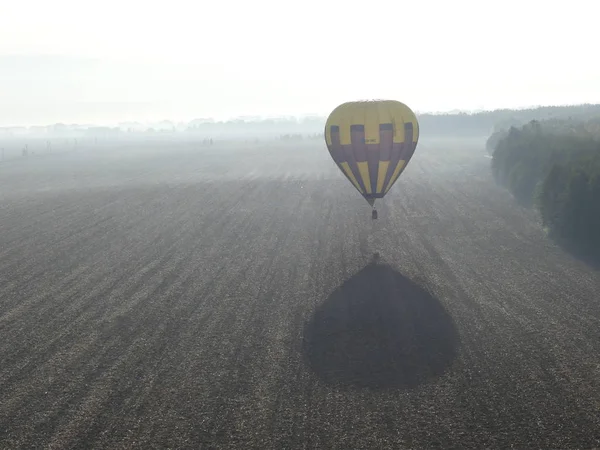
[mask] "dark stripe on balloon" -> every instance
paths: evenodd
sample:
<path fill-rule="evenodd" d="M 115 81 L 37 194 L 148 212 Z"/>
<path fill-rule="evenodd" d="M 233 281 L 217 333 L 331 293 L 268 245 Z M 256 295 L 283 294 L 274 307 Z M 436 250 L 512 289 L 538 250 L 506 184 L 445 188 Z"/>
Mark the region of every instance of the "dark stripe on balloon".
<path fill-rule="evenodd" d="M 403 165 L 400 170 L 397 174 L 394 180 L 387 190 L 389 190 L 395 182 L 397 182 L 403 172 L 406 168 L 411 158 L 414 151 L 415 146 L 413 142 L 413 124 L 411 122 L 404 124 L 404 142 L 402 148 L 400 161 L 404 161 Z"/>
<path fill-rule="evenodd" d="M 367 160 L 368 164 L 369 176 L 371 184 L 371 191 L 374 195 L 377 191 L 377 180 L 378 172 L 380 157 L 380 153 L 379 144 L 367 144 Z"/>
<path fill-rule="evenodd" d="M 387 171 L 384 182 L 383 190 L 385 190 L 401 158 L 404 151 L 404 143 L 393 143 L 391 153 L 390 164 Z"/>
<path fill-rule="evenodd" d="M 404 142 L 400 144 L 393 143 L 392 158 L 392 162 L 390 163 L 384 184 L 384 190 L 389 182 L 400 160 L 405 160 L 404 167 L 401 169 L 400 174 L 404 170 L 414 152 L 415 146 L 413 142 L 413 126 L 412 122 L 404 123 Z M 399 175 L 395 180 L 399 179 Z"/>
<path fill-rule="evenodd" d="M 413 142 L 414 134 L 414 130 L 412 122 L 410 122 L 405 125 L 405 147 L 406 149 L 403 158 L 406 162 L 405 167 L 412 157 L 415 151 L 416 147 L 416 142 Z"/>
<path fill-rule="evenodd" d="M 346 161 L 343 148 L 341 144 L 341 139 L 339 126 L 333 125 L 330 129 L 331 142 L 331 146 L 327 146 L 331 156 L 341 171 L 344 176 L 354 185 L 351 179 L 346 173 L 341 165 L 342 163 Z"/>
<path fill-rule="evenodd" d="M 365 185 L 360 174 L 356 160 L 354 154 L 354 149 L 352 144 L 348 145 L 342 145 L 343 153 L 345 161 L 347 162 L 351 170 L 359 184 L 363 192 L 366 193 Z"/>
<path fill-rule="evenodd" d="M 356 124 L 350 126 L 351 136 L 351 144 L 354 156 L 356 162 L 367 162 L 367 156 L 365 140 L 365 126 L 361 124 Z M 362 176 L 357 164 L 351 167 L 365 194 L 367 194 L 366 181 Z"/>
<path fill-rule="evenodd" d="M 380 124 L 379 134 L 380 136 L 380 146 L 379 144 L 380 152 L 380 161 L 387 161 L 391 160 L 391 155 L 393 143 L 393 126 L 390 122 L 390 124 Z"/>
<path fill-rule="evenodd" d="M 332 143 L 330 147 L 328 144 L 328 149 L 332 158 L 337 165 L 344 161 L 343 152 L 341 144 L 341 140 L 339 126 L 330 126 L 330 133 Z"/>
<path fill-rule="evenodd" d="M 409 164 L 408 163 L 414 154 L 414 153 L 416 149 L 417 144 L 416 142 L 412 142 L 411 144 L 411 148 L 406 160 L 408 162 L 405 164 Z"/>
<path fill-rule="evenodd" d="M 406 161 L 405 166 L 412 155 L 413 149 L 413 126 L 412 122 L 404 123 L 404 146 L 401 158 L 402 160 Z"/>
<path fill-rule="evenodd" d="M 378 172 L 380 157 L 380 144 L 368 144 L 367 147 L 367 156 L 369 176 L 371 185 L 371 191 L 374 195 L 377 191 L 377 182 Z"/>
<path fill-rule="evenodd" d="M 367 161 L 366 149 L 365 138 L 365 129 L 364 125 L 351 125 L 351 143 L 354 150 L 354 155 L 357 162 L 363 162 Z"/>
<path fill-rule="evenodd" d="M 380 124 L 379 131 L 380 144 L 379 145 L 379 161 L 391 161 L 392 157 L 393 143 L 393 124 L 389 123 L 384 124 Z M 383 175 L 384 181 L 381 187 L 382 194 L 385 189 L 386 184 L 388 179 L 389 179 L 388 174 L 389 173 L 391 177 L 390 166 L 393 164 L 390 162 L 387 171 Z"/>

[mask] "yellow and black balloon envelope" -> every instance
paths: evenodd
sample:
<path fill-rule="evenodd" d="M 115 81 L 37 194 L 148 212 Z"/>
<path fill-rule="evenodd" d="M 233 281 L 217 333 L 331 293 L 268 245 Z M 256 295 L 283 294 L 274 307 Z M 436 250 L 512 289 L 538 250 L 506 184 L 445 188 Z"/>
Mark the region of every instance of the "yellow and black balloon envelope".
<path fill-rule="evenodd" d="M 415 114 L 407 105 L 395 100 L 364 100 L 344 103 L 335 108 L 330 114 L 326 122 L 325 133 L 326 144 L 331 156 L 342 172 L 372 206 L 377 198 L 383 198 L 402 173 L 415 152 L 419 136 L 419 125 Z"/>

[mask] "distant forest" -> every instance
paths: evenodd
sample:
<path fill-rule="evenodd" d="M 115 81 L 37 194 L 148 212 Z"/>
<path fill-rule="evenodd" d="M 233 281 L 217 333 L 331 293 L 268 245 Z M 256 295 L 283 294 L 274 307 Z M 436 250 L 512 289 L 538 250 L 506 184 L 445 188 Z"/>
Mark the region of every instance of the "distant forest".
<path fill-rule="evenodd" d="M 220 139 L 227 138 L 239 139 L 256 138 L 317 139 L 322 138 L 326 117 L 322 116 L 291 117 L 270 118 L 242 117 L 225 121 L 220 121 L 209 118 L 201 118 L 186 122 L 177 122 L 166 120 L 149 124 L 144 124 L 137 122 L 124 122 L 114 127 L 59 123 L 47 126 L 25 127 L 8 127 L 0 128 L 0 137 L 32 136 L 47 137 L 55 136 L 113 138 L 120 136 L 181 134 L 186 135 Z M 521 126 L 533 120 L 543 121 L 557 119 L 580 121 L 593 116 L 600 115 L 600 105 L 589 104 L 572 106 L 553 106 L 519 110 L 511 110 L 507 109 L 473 113 L 462 112 L 433 114 L 434 113 L 417 114 L 422 137 L 465 136 L 473 136 L 486 137 L 498 131 Z"/>
<path fill-rule="evenodd" d="M 430 135 L 435 136 L 488 136 L 499 131 L 524 125 L 533 120 L 542 121 L 561 119 L 579 122 L 593 117 L 600 116 L 600 104 L 586 104 L 571 106 L 547 106 L 535 108 L 516 110 L 505 109 L 474 113 L 424 114 L 418 116 L 422 136 Z"/>
<path fill-rule="evenodd" d="M 600 105 L 589 104 L 572 106 L 552 106 L 518 110 L 507 109 L 473 113 L 462 112 L 433 114 L 434 113 L 417 114 L 420 128 L 421 136 L 477 136 L 486 137 L 495 132 L 513 126 L 521 126 L 533 120 L 564 119 L 579 120 L 595 115 L 600 115 Z M 248 133 L 295 134 L 317 135 L 322 136 L 326 120 L 324 116 L 312 116 L 303 118 L 287 117 L 259 120 L 242 118 L 224 122 L 216 122 L 209 119 L 198 119 L 187 124 L 185 131 L 226 133 L 231 132 L 237 133 L 244 132 Z"/>
<path fill-rule="evenodd" d="M 589 104 L 572 106 L 554 106 L 517 110 L 506 109 L 473 113 L 458 112 L 460 113 L 418 114 L 421 136 L 477 136 L 486 137 L 497 131 L 507 129 L 512 126 L 521 126 L 533 120 L 563 119 L 578 120 L 595 115 L 600 115 L 600 105 Z M 312 116 L 303 118 L 288 117 L 262 120 L 240 119 L 224 122 L 216 122 L 209 120 L 196 120 L 189 123 L 185 131 L 212 132 L 224 133 L 229 132 L 243 132 L 252 133 L 267 132 L 273 134 L 301 134 L 322 136 L 326 117 Z"/>
<path fill-rule="evenodd" d="M 543 223 L 554 237 L 589 257 L 600 258 L 600 113 L 589 108 L 586 115 L 583 111 L 563 119 L 533 120 L 524 125 L 499 129 L 488 138 L 488 150 L 492 152 L 492 171 L 497 181 L 508 188 L 522 204 L 536 208 L 539 212 Z"/>

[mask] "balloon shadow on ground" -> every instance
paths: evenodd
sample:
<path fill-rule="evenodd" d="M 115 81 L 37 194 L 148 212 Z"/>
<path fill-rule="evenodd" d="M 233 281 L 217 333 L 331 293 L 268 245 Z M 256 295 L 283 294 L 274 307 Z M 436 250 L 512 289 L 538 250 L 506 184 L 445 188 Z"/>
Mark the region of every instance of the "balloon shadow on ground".
<path fill-rule="evenodd" d="M 309 365 L 319 378 L 327 384 L 339 388 L 398 389 L 410 389 L 444 373 L 456 356 L 459 339 L 453 320 L 438 301 L 425 290 L 386 264 L 380 264 L 376 259 L 345 282 L 328 297 L 305 326 L 304 335 L 304 353 Z"/>

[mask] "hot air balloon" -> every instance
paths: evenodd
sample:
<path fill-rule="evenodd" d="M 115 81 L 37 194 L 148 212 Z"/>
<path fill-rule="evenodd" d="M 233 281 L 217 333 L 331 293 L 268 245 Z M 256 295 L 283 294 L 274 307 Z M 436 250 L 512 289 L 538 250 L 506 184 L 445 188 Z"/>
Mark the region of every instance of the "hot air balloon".
<path fill-rule="evenodd" d="M 331 112 L 326 122 L 325 131 L 325 141 L 331 157 L 343 173 L 373 208 L 372 218 L 377 220 L 377 212 L 375 208 L 375 200 L 384 197 L 402 173 L 412 157 L 417 145 L 419 134 L 419 124 L 413 111 L 406 104 L 393 100 L 367 100 L 347 102 L 340 105 Z"/>

